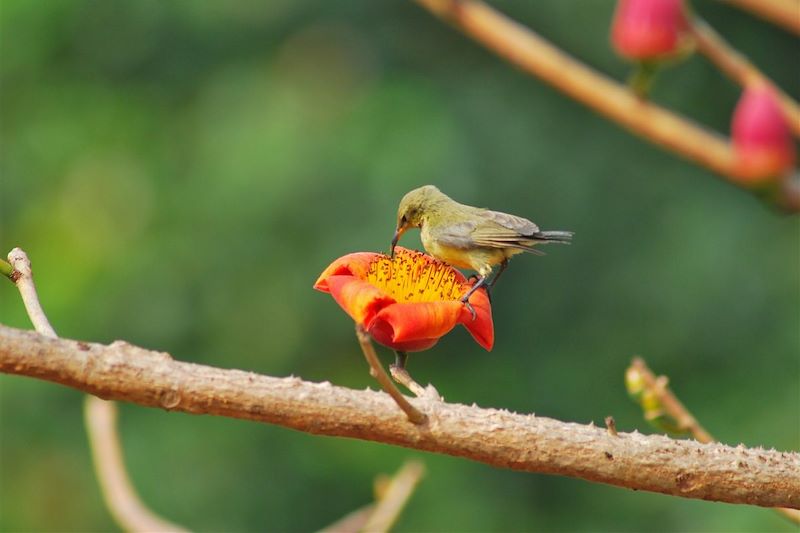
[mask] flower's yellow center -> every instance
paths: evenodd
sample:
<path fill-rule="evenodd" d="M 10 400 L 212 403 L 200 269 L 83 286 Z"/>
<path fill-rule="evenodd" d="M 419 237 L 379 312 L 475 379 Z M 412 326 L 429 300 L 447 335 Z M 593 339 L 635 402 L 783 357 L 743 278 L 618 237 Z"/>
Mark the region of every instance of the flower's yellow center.
<path fill-rule="evenodd" d="M 450 301 L 460 299 L 468 287 L 457 278 L 457 272 L 451 267 L 419 252 L 396 250 L 394 260 L 385 255 L 375 259 L 370 266 L 367 276 L 367 281 L 385 292 L 399 302 L 417 302 Z"/>

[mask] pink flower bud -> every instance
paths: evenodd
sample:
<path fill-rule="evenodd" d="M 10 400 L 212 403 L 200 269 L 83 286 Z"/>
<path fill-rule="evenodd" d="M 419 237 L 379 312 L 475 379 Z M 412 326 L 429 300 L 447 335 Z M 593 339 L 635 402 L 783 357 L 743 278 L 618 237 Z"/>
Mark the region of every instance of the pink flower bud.
<path fill-rule="evenodd" d="M 687 34 L 688 25 L 684 13 L 682 0 L 619 0 L 612 25 L 612 43 L 619 54 L 629 59 L 639 60 L 658 59 L 668 56 L 678 51 L 682 40 Z"/>
<path fill-rule="evenodd" d="M 789 129 L 787 120 L 782 111 L 774 90 L 764 84 L 757 84 L 746 88 L 735 109 L 732 120 L 732 139 L 740 177 L 744 181 L 758 181 L 767 178 L 780 176 L 793 167 L 795 160 L 795 148 Z"/>

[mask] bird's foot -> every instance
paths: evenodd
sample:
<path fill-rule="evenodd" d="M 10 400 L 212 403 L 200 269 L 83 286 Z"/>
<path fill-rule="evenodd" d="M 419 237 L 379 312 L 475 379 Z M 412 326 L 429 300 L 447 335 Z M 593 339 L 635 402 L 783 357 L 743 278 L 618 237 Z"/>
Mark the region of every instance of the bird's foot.
<path fill-rule="evenodd" d="M 492 292 L 491 290 L 494 284 L 494 281 L 490 282 L 481 286 L 486 290 L 487 297 L 489 298 L 490 304 L 492 300 Z M 468 282 L 474 285 L 476 282 L 480 282 L 481 278 L 473 273 L 468 279 Z M 467 300 L 462 300 L 465 301 Z"/>
<path fill-rule="evenodd" d="M 469 303 L 468 298 L 469 294 L 461 299 L 462 302 L 470 313 L 474 322 L 477 318 L 477 314 L 470 302 Z"/>

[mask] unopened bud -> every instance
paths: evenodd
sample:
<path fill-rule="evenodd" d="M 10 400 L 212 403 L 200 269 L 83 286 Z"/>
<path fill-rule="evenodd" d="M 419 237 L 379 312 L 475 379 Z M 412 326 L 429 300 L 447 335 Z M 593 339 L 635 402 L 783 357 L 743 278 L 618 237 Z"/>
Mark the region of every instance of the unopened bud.
<path fill-rule="evenodd" d="M 737 105 L 732 118 L 732 140 L 737 160 L 737 168 L 740 181 L 753 184 L 779 177 L 785 174 L 795 165 L 795 148 L 786 118 L 782 111 L 775 91 L 767 85 L 759 83 L 746 88 Z"/>
<path fill-rule="evenodd" d="M 685 42 L 690 38 L 682 0 L 619 0 L 613 19 L 611 40 L 614 47 L 619 54 L 626 58 L 640 61 L 657 60 L 673 56 L 685 48 Z"/>

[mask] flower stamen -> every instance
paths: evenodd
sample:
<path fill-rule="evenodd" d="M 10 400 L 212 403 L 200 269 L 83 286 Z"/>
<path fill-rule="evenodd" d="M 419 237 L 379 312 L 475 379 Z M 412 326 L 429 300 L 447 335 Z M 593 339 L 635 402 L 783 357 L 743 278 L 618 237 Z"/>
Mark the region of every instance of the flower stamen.
<path fill-rule="evenodd" d="M 387 256 L 378 256 L 372 262 L 367 273 L 367 280 L 372 284 L 380 288 L 393 298 L 399 302 L 428 302 L 448 300 L 458 300 L 470 286 L 458 281 L 452 269 L 443 263 L 431 261 L 429 257 L 420 252 L 410 252 L 396 255 L 393 259 Z"/>

